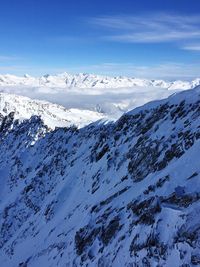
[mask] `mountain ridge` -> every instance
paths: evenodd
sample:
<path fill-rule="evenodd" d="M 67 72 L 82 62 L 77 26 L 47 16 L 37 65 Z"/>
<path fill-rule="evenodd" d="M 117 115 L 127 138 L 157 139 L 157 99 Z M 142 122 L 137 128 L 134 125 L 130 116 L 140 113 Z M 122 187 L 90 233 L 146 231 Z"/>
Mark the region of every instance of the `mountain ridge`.
<path fill-rule="evenodd" d="M 0 255 L 1 263 L 6 267 L 23 266 L 34 267 L 42 265 L 47 266 L 96 266 L 103 267 L 158 266 L 175 267 L 198 266 L 200 262 L 199 247 L 200 235 L 199 214 L 200 186 L 198 182 L 200 171 L 199 163 L 200 135 L 200 86 L 195 89 L 178 93 L 165 100 L 152 102 L 123 115 L 119 120 L 105 124 L 95 122 L 81 129 L 69 128 L 58 128 L 54 131 L 48 133 L 41 119 L 36 117 L 17 123 L 7 131 L 0 134 L 0 174 L 1 178 L 0 196 L 1 248 Z"/>
<path fill-rule="evenodd" d="M 26 119 L 30 119 L 33 115 L 36 116 L 40 116 L 46 125 L 51 129 L 55 129 L 55 127 L 66 127 L 75 126 L 79 128 L 84 126 L 92 122 L 102 119 L 106 119 L 106 115 L 100 114 L 102 113 L 84 109 L 68 108 L 68 109 L 60 105 L 51 103 L 47 101 L 32 99 L 28 98 L 28 97 L 5 93 L 0 93 L 0 113 L 2 117 L 6 116 L 13 112 L 14 119 L 22 121 Z"/>
<path fill-rule="evenodd" d="M 143 79 L 121 76 L 115 76 L 117 77 L 99 75 L 82 73 L 76 74 L 70 74 L 66 72 L 60 74 L 54 75 L 49 75 L 47 74 L 40 77 L 31 77 L 30 75 L 18 76 L 6 74 L 4 75 L 0 74 L 0 86 L 27 86 L 36 87 L 40 86 L 45 87 L 75 88 L 113 88 L 132 87 L 136 86 L 143 87 L 151 86 L 164 88 L 169 90 L 182 89 L 191 89 L 200 84 L 200 78 L 195 79 L 191 82 L 178 80 L 170 82 L 162 80 L 155 80 Z"/>

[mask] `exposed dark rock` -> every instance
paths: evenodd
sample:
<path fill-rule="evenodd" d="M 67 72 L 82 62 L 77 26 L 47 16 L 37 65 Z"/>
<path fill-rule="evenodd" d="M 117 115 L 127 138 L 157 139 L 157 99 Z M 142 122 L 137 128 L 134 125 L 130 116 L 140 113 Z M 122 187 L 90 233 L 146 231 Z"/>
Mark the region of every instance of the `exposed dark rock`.
<path fill-rule="evenodd" d="M 85 226 L 87 227 L 82 228 L 78 231 L 76 232 L 75 239 L 75 243 L 77 254 L 80 255 L 85 251 L 86 247 L 90 246 L 92 244 L 96 237 L 99 233 L 101 229 L 100 228 L 96 228 L 92 230 L 90 230 L 89 226 Z"/>
<path fill-rule="evenodd" d="M 191 263 L 194 265 L 198 265 L 199 267 L 200 263 L 200 254 L 195 254 L 197 255 L 192 255 L 191 258 Z"/>
<path fill-rule="evenodd" d="M 121 227 L 120 224 L 120 218 L 118 217 L 116 217 L 112 219 L 107 226 L 102 228 L 101 237 L 102 240 L 105 245 L 108 245 L 109 243 L 112 239 L 116 233 L 117 232 L 118 232 Z"/>

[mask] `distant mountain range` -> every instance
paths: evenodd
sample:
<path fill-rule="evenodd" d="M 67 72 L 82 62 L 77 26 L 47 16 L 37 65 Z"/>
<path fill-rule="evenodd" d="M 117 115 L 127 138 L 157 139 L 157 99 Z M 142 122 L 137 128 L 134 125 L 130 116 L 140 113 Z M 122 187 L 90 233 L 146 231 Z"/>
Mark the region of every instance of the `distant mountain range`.
<path fill-rule="evenodd" d="M 60 74 L 54 75 L 46 75 L 39 77 L 32 77 L 26 74 L 22 77 L 6 74 L 8 75 L 0 75 L 0 86 L 21 86 L 42 87 L 40 86 L 48 87 L 75 88 L 73 87 L 80 88 L 109 88 L 132 87 L 138 86 L 141 87 L 158 87 L 165 88 L 170 90 L 181 89 L 190 89 L 200 84 L 200 77 L 190 82 L 177 80 L 178 81 L 169 82 L 162 80 L 154 80 L 142 79 L 127 77 L 117 76 L 119 77 L 100 76 L 102 75 L 86 74 L 82 73 L 73 75 L 65 72 Z"/>

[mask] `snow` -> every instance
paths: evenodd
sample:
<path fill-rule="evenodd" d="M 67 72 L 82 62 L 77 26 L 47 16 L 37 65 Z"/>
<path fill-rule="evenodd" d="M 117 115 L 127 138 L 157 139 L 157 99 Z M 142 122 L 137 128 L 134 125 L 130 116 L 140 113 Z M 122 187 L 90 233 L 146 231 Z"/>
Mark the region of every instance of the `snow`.
<path fill-rule="evenodd" d="M 94 118 L 99 115 L 98 113 L 103 113 L 105 117 L 109 117 L 109 119 L 118 119 L 123 113 L 142 105 L 150 101 L 165 98 L 180 90 L 191 89 L 200 84 L 200 79 L 196 79 L 192 81 L 175 81 L 171 82 L 160 80 L 151 80 L 126 77 L 112 77 L 81 73 L 77 74 L 62 73 L 55 75 L 46 75 L 39 77 L 32 77 L 26 74 L 22 77 L 11 75 L 0 75 L 0 92 L 18 95 L 55 103 L 68 109 L 85 110 L 96 112 Z M 84 116 L 93 115 L 91 114 L 84 114 Z"/>
<path fill-rule="evenodd" d="M 200 84 L 200 79 L 196 79 L 190 82 L 186 81 L 172 81 L 172 82 L 161 80 L 155 80 L 141 79 L 130 77 L 126 77 L 118 76 L 114 77 L 83 73 L 75 74 L 70 74 L 66 72 L 60 74 L 54 75 L 50 75 L 46 74 L 46 75 L 39 77 L 31 77 L 30 75 L 26 74 L 22 77 L 6 74 L 8 75 L 0 75 L 0 86 L 14 86 L 19 85 L 35 87 L 42 87 L 73 88 L 115 88 L 140 87 L 158 87 L 170 89 L 190 89 Z"/>
<path fill-rule="evenodd" d="M 7 115 L 11 112 L 15 112 L 15 119 L 19 119 L 21 122 L 22 120 L 32 118 L 30 117 L 34 115 L 41 116 L 42 119 L 47 126 L 52 129 L 55 129 L 55 127 L 63 127 L 76 126 L 79 128 L 101 119 L 105 118 L 107 117 L 99 112 L 97 112 L 85 109 L 74 109 L 76 108 L 67 109 L 57 104 L 50 103 L 46 101 L 34 100 L 27 97 L 20 96 L 12 94 L 0 93 L 0 112 L 3 116 Z"/>
<path fill-rule="evenodd" d="M 199 206 L 200 186 L 198 182 L 200 170 L 199 159 L 200 144 L 199 115 L 200 87 L 175 94 L 166 99 L 154 101 L 131 111 L 115 122 L 96 122 L 77 130 L 59 128 L 49 133 L 41 121 L 33 117 L 14 125 L 12 129 L 0 136 L 0 172 L 1 180 L 0 211 L 1 239 L 0 261 L 3 267 L 13 267 L 23 263 L 30 267 L 41 266 L 117 266 L 129 266 L 133 263 L 140 267 L 145 266 L 144 259 L 148 261 L 149 266 L 179 266 L 186 264 L 192 267 L 191 257 L 199 252 L 199 218 L 200 210 Z M 42 107 L 42 103 L 25 98 L 3 94 L 3 103 L 9 102 L 8 109 L 11 111 L 13 104 L 21 114 L 36 112 Z M 76 240 L 77 233 L 83 233 L 81 246 L 86 243 L 78 255 Z M 185 188 L 185 194 L 177 199 L 173 196 L 178 187 Z M 60 114 L 62 108 L 45 104 L 53 114 Z M 113 228 L 107 233 L 110 224 L 114 219 L 115 225 L 118 217 L 120 227 Z M 193 178 L 189 179 L 193 173 L 198 173 Z M 189 198 L 182 202 L 184 195 Z M 42 117 L 47 112 L 44 107 Z M 160 209 L 155 209 L 158 204 Z"/>

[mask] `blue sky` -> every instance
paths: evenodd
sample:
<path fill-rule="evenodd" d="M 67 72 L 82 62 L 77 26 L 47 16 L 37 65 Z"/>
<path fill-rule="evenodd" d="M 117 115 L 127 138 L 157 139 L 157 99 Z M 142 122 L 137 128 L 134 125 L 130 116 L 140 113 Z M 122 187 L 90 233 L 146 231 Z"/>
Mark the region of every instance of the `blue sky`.
<path fill-rule="evenodd" d="M 66 71 L 74 73 L 84 72 L 114 75 L 123 75 L 148 78 L 181 79 L 192 79 L 200 75 L 200 2 L 196 0 L 123 0 L 81 0 L 77 1 L 67 0 L 7 0 L 1 1 L 0 18 L 0 73 L 8 73 L 20 75 L 27 73 L 33 75 L 51 74 Z"/>

